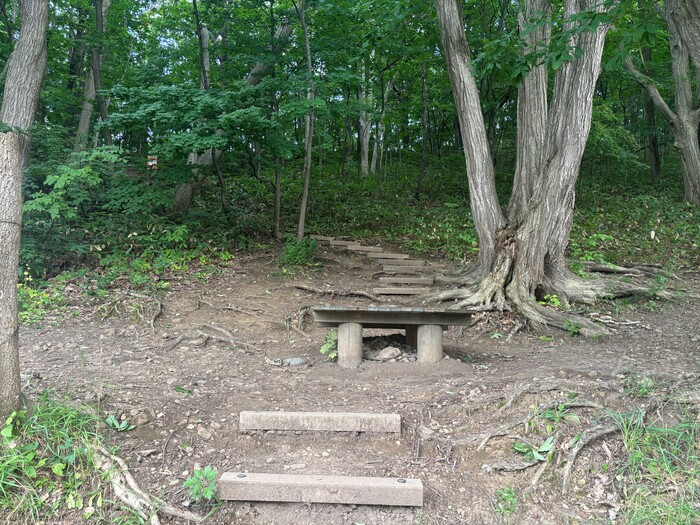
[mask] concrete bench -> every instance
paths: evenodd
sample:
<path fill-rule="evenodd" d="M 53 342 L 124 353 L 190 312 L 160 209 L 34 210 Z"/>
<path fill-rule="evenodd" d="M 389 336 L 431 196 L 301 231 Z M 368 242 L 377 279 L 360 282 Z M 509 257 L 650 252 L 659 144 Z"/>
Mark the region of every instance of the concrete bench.
<path fill-rule="evenodd" d="M 317 306 L 313 308 L 315 322 L 319 326 L 338 328 L 338 363 L 343 368 L 356 368 L 362 363 L 362 328 L 393 328 L 405 330 L 407 344 L 417 347 L 418 363 L 432 363 L 440 361 L 443 357 L 442 332 L 448 326 L 460 326 L 469 325 L 472 312 L 461 310 L 431 310 L 413 307 L 370 307 L 364 308 Z"/>

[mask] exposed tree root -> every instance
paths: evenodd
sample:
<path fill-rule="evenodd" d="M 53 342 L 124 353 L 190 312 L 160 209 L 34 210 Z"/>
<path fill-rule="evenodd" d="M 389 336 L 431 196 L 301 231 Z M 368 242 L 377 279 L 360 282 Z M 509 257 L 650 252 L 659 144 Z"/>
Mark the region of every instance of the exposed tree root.
<path fill-rule="evenodd" d="M 235 340 L 232 334 L 223 328 L 215 326 L 211 324 L 204 324 L 198 329 L 197 333 L 202 336 L 209 337 L 228 343 L 235 347 L 238 346 L 242 346 L 250 349 L 253 346 L 240 340 Z"/>
<path fill-rule="evenodd" d="M 599 438 L 608 434 L 619 431 L 618 427 L 615 423 L 607 422 L 601 422 L 586 429 L 580 434 L 580 438 L 575 438 L 563 447 L 566 449 L 570 449 L 563 472 L 561 491 L 565 494 L 568 490 L 570 478 L 576 459 L 579 453 L 585 446 Z"/>
<path fill-rule="evenodd" d="M 525 470 L 538 464 L 538 461 L 507 461 L 504 460 L 482 465 L 482 469 L 487 473 L 490 473 L 494 471 L 511 472 Z"/>
<path fill-rule="evenodd" d="M 364 297 L 376 302 L 385 302 L 388 300 L 363 291 L 354 291 L 348 290 L 348 291 L 328 289 L 320 289 L 305 285 L 296 284 L 294 288 L 317 294 L 326 295 L 347 297 L 348 296 L 357 296 Z"/>
<path fill-rule="evenodd" d="M 188 511 L 181 510 L 153 497 L 141 489 L 131 474 L 125 462 L 120 458 L 111 454 L 104 447 L 98 447 L 93 450 L 96 464 L 106 475 L 116 496 L 124 503 L 137 512 L 141 517 L 152 525 L 160 525 L 158 517 L 159 513 L 197 523 L 203 522 L 203 517 Z"/>
<path fill-rule="evenodd" d="M 132 292 L 127 292 L 101 305 L 94 311 L 93 315 L 98 313 L 101 314 L 100 322 L 113 315 L 117 316 L 121 316 L 120 306 L 124 306 L 127 302 L 129 297 L 146 300 L 145 303 L 137 302 L 129 305 L 132 314 L 136 314 L 141 321 L 147 323 L 155 333 L 155 321 L 161 314 L 163 309 L 162 304 L 159 300 L 152 296 L 145 295 Z M 147 316 L 148 304 L 149 302 L 154 303 Z"/>

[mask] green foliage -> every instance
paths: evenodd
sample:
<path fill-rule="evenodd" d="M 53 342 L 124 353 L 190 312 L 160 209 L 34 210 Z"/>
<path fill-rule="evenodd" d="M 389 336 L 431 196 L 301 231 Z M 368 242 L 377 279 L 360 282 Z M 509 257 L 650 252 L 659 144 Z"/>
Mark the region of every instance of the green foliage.
<path fill-rule="evenodd" d="M 309 266 L 314 264 L 313 258 L 318 246 L 318 241 L 307 238 L 297 239 L 291 236 L 287 236 L 284 246 L 278 260 L 279 266 Z"/>
<path fill-rule="evenodd" d="M 618 478 L 626 495 L 623 511 L 625 523 L 633 525 L 666 524 L 692 525 L 698 522 L 698 487 L 700 483 L 700 450 L 697 445 L 700 438 L 700 425 L 693 414 L 684 414 L 679 422 L 667 425 L 660 422 L 649 424 L 645 422 L 643 412 L 637 410 L 626 414 L 614 414 L 613 418 L 620 429 L 627 454 L 625 462 L 619 469 Z"/>
<path fill-rule="evenodd" d="M 337 359 L 338 343 L 338 335 L 337 330 L 333 329 L 326 336 L 324 344 L 320 347 L 320 352 L 324 357 L 330 361 L 334 361 Z"/>
<path fill-rule="evenodd" d="M 513 445 L 513 450 L 518 453 L 524 456 L 527 461 L 537 461 L 541 462 L 550 460 L 554 447 L 554 438 L 549 436 L 541 445 L 537 446 L 524 442 L 515 442 Z"/>
<path fill-rule="evenodd" d="M 27 270 L 23 274 L 23 281 L 17 284 L 18 310 L 21 323 L 29 325 L 37 325 L 49 314 L 54 315 L 62 313 L 66 301 L 63 294 L 56 285 L 48 283 L 41 283 L 37 285 Z"/>
<path fill-rule="evenodd" d="M 572 337 L 577 336 L 581 334 L 581 328 L 579 324 L 571 321 L 572 320 L 566 319 L 564 322 L 564 327 L 569 333 Z"/>
<path fill-rule="evenodd" d="M 188 489 L 189 494 L 193 501 L 199 502 L 202 501 L 210 501 L 215 498 L 217 489 L 216 478 L 218 474 L 218 470 L 214 469 L 209 464 L 202 469 L 198 469 L 194 470 L 193 474 L 184 481 L 183 487 Z"/>
<path fill-rule="evenodd" d="M 93 447 L 101 444 L 102 439 L 96 430 L 98 419 L 69 406 L 54 401 L 45 393 L 30 413 L 23 411 L 13 413 L 0 429 L 0 510 L 0 514 L 11 511 L 19 516 L 25 515 L 34 522 L 44 519 L 66 509 L 82 509 L 102 507 L 102 496 L 99 487 L 100 477 L 96 475 L 92 454 Z"/>
<path fill-rule="evenodd" d="M 511 487 L 505 487 L 507 488 L 497 490 L 497 498 L 495 510 L 497 514 L 506 515 L 512 515 L 516 512 L 519 501 L 516 490 Z"/>
<path fill-rule="evenodd" d="M 111 428 L 118 432 L 126 432 L 132 430 L 137 427 L 130 425 L 130 421 L 126 419 L 119 421 L 114 415 L 110 415 L 105 419 L 105 423 Z"/>
<path fill-rule="evenodd" d="M 562 305 L 559 298 L 556 294 L 548 294 L 543 297 L 543 300 L 539 301 L 540 304 L 554 308 L 561 308 Z"/>

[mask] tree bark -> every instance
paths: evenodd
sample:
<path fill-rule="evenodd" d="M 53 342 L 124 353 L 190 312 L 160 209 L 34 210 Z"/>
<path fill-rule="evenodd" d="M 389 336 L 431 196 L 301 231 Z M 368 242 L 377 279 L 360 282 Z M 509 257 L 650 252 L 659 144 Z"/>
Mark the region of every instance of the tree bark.
<path fill-rule="evenodd" d="M 665 4 L 667 14 L 674 23 L 677 32 L 684 45 L 688 51 L 696 67 L 700 68 L 700 0 L 666 0 Z"/>
<path fill-rule="evenodd" d="M 366 109 L 361 109 L 359 117 L 358 143 L 359 149 L 359 160 L 360 172 L 363 177 L 369 175 L 369 145 L 371 134 L 371 121 L 370 114 Z M 365 85 L 368 82 L 366 73 L 363 69 L 361 84 L 358 93 L 358 100 L 361 104 L 365 104 L 370 107 L 372 103 L 372 98 L 371 91 L 368 91 Z"/>
<path fill-rule="evenodd" d="M 33 123 L 46 64 L 46 33 L 48 21 L 48 0 L 19 0 L 21 24 L 20 35 L 7 64 L 7 76 L 0 115 L 0 122 L 12 128 L 12 132 L 0 134 L 0 240 L 0 341 L 0 420 L 4 420 L 9 414 L 20 406 L 21 393 L 19 359 L 19 327 L 17 297 L 18 262 L 21 230 L 22 204 L 22 185 L 21 172 L 27 162 L 31 144 L 29 136 L 26 132 Z"/>

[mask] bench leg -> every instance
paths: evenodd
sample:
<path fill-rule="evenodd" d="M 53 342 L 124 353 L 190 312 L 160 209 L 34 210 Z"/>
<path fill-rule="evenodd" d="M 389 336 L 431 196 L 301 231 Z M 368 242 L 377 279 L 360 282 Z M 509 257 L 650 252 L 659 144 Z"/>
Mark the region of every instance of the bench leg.
<path fill-rule="evenodd" d="M 442 343 L 443 333 L 441 325 L 423 325 L 418 327 L 417 332 L 417 350 L 419 363 L 433 363 L 441 361 L 443 357 Z"/>
<path fill-rule="evenodd" d="M 360 366 L 362 362 L 362 325 L 357 323 L 341 323 L 338 329 L 338 363 L 341 368 L 356 368 Z"/>
<path fill-rule="evenodd" d="M 406 344 L 412 347 L 417 347 L 417 325 L 407 325 L 405 329 L 406 335 Z"/>

